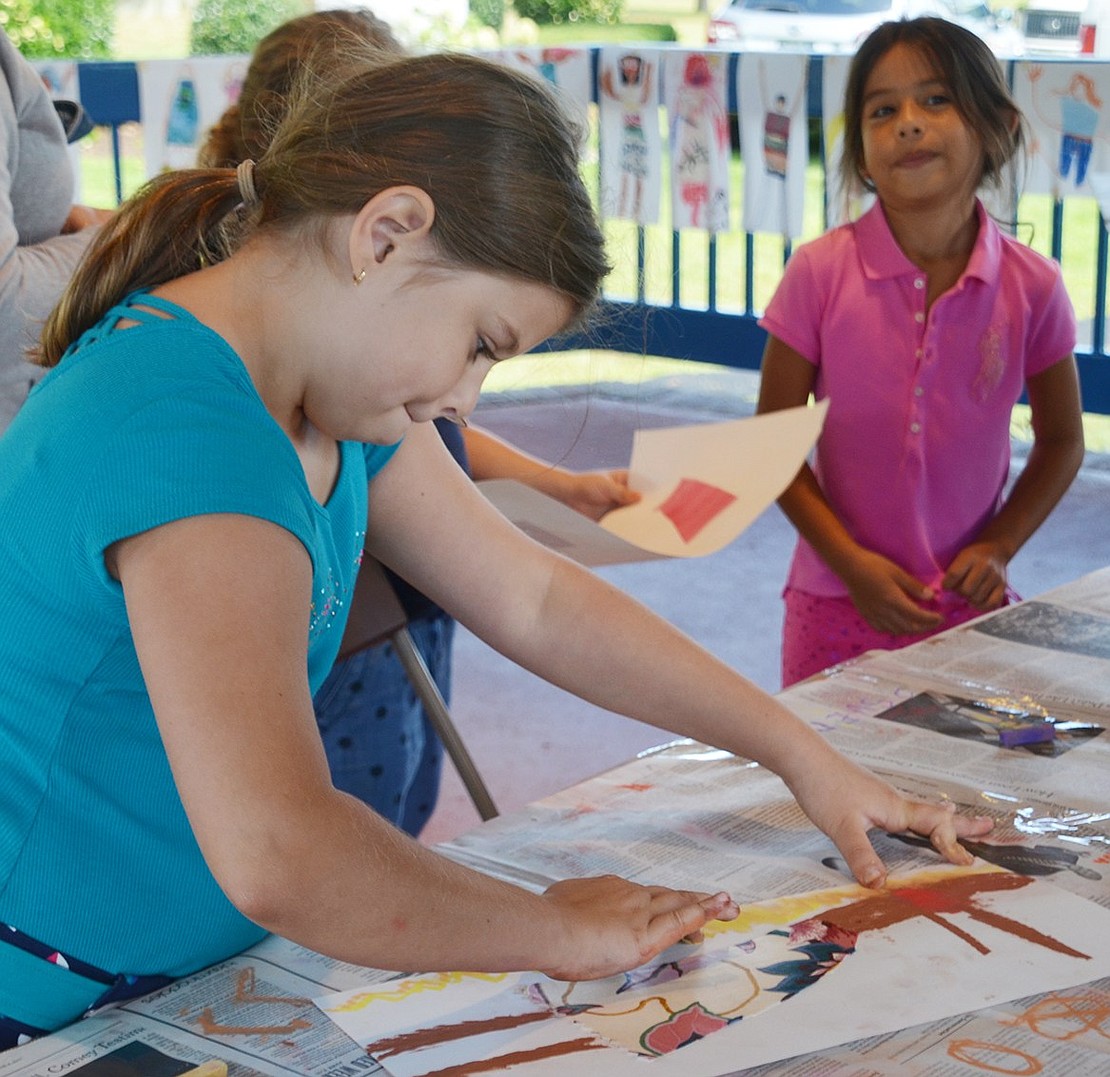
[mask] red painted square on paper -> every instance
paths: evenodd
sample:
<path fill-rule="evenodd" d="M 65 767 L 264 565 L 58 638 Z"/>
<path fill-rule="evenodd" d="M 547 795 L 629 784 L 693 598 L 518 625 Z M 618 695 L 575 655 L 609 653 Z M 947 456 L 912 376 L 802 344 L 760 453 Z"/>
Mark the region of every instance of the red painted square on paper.
<path fill-rule="evenodd" d="M 693 541 L 704 528 L 736 499 L 735 495 L 718 487 L 694 479 L 682 479 L 674 491 L 660 507 L 660 511 L 668 517 L 686 544 Z"/>

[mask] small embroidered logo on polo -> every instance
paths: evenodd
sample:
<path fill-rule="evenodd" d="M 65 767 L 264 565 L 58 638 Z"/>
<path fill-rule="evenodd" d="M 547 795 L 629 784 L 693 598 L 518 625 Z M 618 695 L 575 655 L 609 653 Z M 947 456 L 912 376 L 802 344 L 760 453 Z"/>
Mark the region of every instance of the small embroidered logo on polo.
<path fill-rule="evenodd" d="M 1004 370 L 1004 362 L 1002 354 L 1002 332 L 996 327 L 992 326 L 984 334 L 979 343 L 980 362 L 979 368 L 971 389 L 972 395 L 977 403 L 984 403 L 995 391 L 1001 382 Z"/>

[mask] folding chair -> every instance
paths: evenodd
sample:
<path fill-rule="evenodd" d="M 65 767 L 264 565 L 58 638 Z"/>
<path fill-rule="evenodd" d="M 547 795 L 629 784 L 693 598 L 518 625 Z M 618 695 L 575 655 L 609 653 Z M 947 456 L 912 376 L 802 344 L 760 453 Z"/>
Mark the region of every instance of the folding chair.
<path fill-rule="evenodd" d="M 451 718 L 445 702 L 407 628 L 407 616 L 380 563 L 366 556 L 361 566 L 352 599 L 348 621 L 340 647 L 339 657 L 344 658 L 361 649 L 388 641 L 393 645 L 408 678 L 441 740 L 482 820 L 486 821 L 500 814 L 476 766 Z"/>

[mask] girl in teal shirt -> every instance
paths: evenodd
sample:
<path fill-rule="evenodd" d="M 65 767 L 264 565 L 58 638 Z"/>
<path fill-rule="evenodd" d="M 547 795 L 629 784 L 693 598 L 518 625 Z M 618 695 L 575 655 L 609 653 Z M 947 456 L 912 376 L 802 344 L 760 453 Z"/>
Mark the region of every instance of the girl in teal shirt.
<path fill-rule="evenodd" d="M 561 979 L 593 978 L 630 968 L 737 907 L 727 895 L 637 885 L 615 878 L 566 880 L 537 895 L 446 861 L 332 786 L 311 699 L 334 659 L 362 549 L 392 567 L 509 658 L 594 703 L 760 761 L 778 772 L 863 882 L 880 884 L 885 872 L 866 836 L 870 826 L 924 833 L 952 860 L 969 861 L 956 840 L 989 826 L 907 798 L 845 759 L 774 700 L 597 576 L 528 540 L 486 502 L 446 452 L 431 420 L 466 420 L 490 366 L 580 321 L 596 298 L 607 269 L 601 234 L 577 167 L 577 135 L 541 83 L 462 54 L 381 61 L 352 54 L 299 98 L 257 163 L 167 174 L 151 182 L 101 233 L 44 331 L 40 361 L 51 369 L 0 444 L 0 759 L 0 1013 L 7 1042 L 63 1025 L 107 999 L 227 957 L 271 930 L 340 960 L 392 969 L 540 970 Z"/>

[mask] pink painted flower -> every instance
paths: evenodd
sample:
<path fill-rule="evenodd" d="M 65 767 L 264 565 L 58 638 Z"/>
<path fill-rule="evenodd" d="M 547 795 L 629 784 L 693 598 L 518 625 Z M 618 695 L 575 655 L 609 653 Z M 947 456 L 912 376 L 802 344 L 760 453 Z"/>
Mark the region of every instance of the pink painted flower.
<path fill-rule="evenodd" d="M 704 1009 L 700 1004 L 695 1002 L 688 1007 L 673 1014 L 665 1021 L 651 1027 L 641 1037 L 642 1047 L 656 1055 L 667 1054 L 723 1028 L 729 1024 L 728 1020 Z"/>

